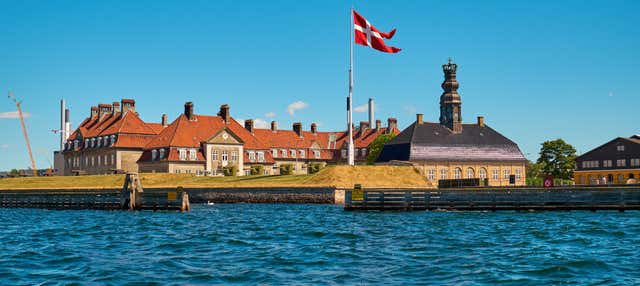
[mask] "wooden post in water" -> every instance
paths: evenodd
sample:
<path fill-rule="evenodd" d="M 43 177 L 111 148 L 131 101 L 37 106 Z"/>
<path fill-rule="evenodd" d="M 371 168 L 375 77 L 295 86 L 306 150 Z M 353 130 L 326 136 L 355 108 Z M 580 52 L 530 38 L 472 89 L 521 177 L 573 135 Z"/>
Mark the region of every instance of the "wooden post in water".
<path fill-rule="evenodd" d="M 123 190 L 123 196 L 125 200 L 123 204 L 123 208 L 127 207 L 125 207 L 128 195 L 128 210 L 134 210 L 139 209 L 142 205 L 142 198 L 141 193 L 143 193 L 143 188 L 140 182 L 139 177 L 137 173 L 127 173 L 125 179 Z"/>

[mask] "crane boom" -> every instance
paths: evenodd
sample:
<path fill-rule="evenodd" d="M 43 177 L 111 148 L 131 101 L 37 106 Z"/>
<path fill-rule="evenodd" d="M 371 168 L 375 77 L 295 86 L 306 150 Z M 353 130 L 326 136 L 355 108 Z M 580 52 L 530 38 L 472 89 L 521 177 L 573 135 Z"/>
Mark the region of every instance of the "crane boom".
<path fill-rule="evenodd" d="M 17 109 L 22 129 L 31 164 L 32 169 L 34 177 L 38 177 L 37 171 L 30 144 L 27 133 L 26 126 L 24 121 L 24 117 L 21 108 L 20 101 L 17 100 L 13 94 L 12 91 L 9 91 L 9 98 L 13 100 L 16 104 Z"/>

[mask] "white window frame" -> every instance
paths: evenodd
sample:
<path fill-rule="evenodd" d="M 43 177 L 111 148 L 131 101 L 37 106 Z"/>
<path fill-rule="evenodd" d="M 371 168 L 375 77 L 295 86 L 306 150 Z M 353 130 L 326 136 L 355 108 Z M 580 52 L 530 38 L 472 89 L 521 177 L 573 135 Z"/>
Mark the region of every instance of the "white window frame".
<path fill-rule="evenodd" d="M 446 180 L 448 176 L 448 170 L 445 168 L 441 168 L 440 171 L 440 180 Z"/>
<path fill-rule="evenodd" d="M 467 179 L 471 179 L 475 177 L 475 170 L 474 170 L 470 167 L 468 168 L 467 169 L 467 173 L 466 175 Z"/>
<path fill-rule="evenodd" d="M 626 167 L 626 159 L 617 159 L 616 162 L 616 166 L 619 167 Z"/>
<path fill-rule="evenodd" d="M 232 151 L 231 154 L 231 161 L 234 162 L 238 161 L 239 157 L 238 156 L 238 151 Z"/>
<path fill-rule="evenodd" d="M 157 159 L 157 155 L 158 151 L 155 149 L 153 149 L 152 151 L 151 149 L 152 161 L 156 161 Z"/>
<path fill-rule="evenodd" d="M 276 158 L 277 156 L 278 158 L 278 151 L 277 149 L 273 149 L 271 150 L 272 154 L 272 157 Z"/>
<path fill-rule="evenodd" d="M 520 168 L 516 168 L 515 171 L 516 180 L 519 181 L 522 179 L 522 172 Z"/>
<path fill-rule="evenodd" d="M 285 149 L 281 149 L 280 152 L 282 158 L 287 158 L 287 150 Z"/>
<path fill-rule="evenodd" d="M 321 155 L 321 154 L 320 150 L 313 150 L 314 154 L 314 156 L 316 159 L 320 159 Z"/>
<path fill-rule="evenodd" d="M 296 152 L 296 150 L 295 149 L 291 149 L 289 153 L 290 153 L 291 158 L 295 158 L 297 157 Z"/>
<path fill-rule="evenodd" d="M 228 155 L 228 151 L 226 150 L 222 150 L 221 155 L 221 161 L 225 162 L 228 161 L 229 157 Z"/>
<path fill-rule="evenodd" d="M 299 156 L 300 158 L 304 158 L 306 157 L 306 153 L 305 150 L 301 149 L 299 151 L 298 149 Z"/>
<path fill-rule="evenodd" d="M 189 151 L 189 160 L 193 161 L 197 160 L 197 150 L 195 148 L 191 148 Z"/>
<path fill-rule="evenodd" d="M 431 181 L 435 180 L 436 174 L 435 169 L 429 169 L 427 174 L 428 180 L 432 180 Z"/>
<path fill-rule="evenodd" d="M 499 180 L 499 170 L 496 168 L 495 167 L 492 171 L 492 179 L 495 180 Z"/>
<path fill-rule="evenodd" d="M 462 173 L 463 171 L 459 168 L 454 168 L 454 179 L 462 179 Z"/>
<path fill-rule="evenodd" d="M 257 151 L 256 153 L 257 157 L 257 161 L 260 162 L 264 162 L 265 160 L 265 155 L 264 151 Z"/>
<path fill-rule="evenodd" d="M 219 159 L 219 154 L 218 150 L 212 150 L 212 161 L 218 161 Z"/>
<path fill-rule="evenodd" d="M 479 172 L 479 178 L 483 180 L 487 178 L 487 170 L 484 168 L 480 168 L 478 172 Z"/>
<path fill-rule="evenodd" d="M 511 170 L 509 169 L 504 169 L 503 172 L 503 179 L 505 180 L 509 180 L 511 174 Z"/>
<path fill-rule="evenodd" d="M 248 157 L 250 162 L 255 162 L 256 160 L 256 153 L 253 151 L 248 151 Z"/>
<path fill-rule="evenodd" d="M 178 149 L 179 153 L 179 160 L 184 161 L 187 159 L 187 150 L 183 148 L 179 148 L 181 149 Z"/>
<path fill-rule="evenodd" d="M 161 149 L 159 149 L 159 153 L 158 154 L 159 160 L 160 160 L 164 159 L 165 155 L 165 149 L 163 148 Z"/>

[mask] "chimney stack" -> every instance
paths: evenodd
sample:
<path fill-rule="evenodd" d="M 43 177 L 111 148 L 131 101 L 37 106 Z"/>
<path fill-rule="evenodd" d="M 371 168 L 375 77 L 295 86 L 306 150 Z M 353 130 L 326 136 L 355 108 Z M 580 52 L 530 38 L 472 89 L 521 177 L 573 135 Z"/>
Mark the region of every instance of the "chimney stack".
<path fill-rule="evenodd" d="M 90 116 L 91 120 L 98 118 L 98 107 L 96 106 L 91 106 L 91 111 Z"/>
<path fill-rule="evenodd" d="M 224 123 L 229 123 L 230 121 L 230 108 L 228 104 L 224 104 L 220 106 L 220 110 L 218 114 L 218 116 L 222 117 L 222 119 L 226 122 Z"/>
<path fill-rule="evenodd" d="M 277 131 L 277 122 L 275 121 L 271 121 L 271 129 L 273 132 Z"/>
<path fill-rule="evenodd" d="M 478 116 L 477 118 L 477 122 L 478 126 L 483 127 L 485 127 L 484 117 L 482 116 Z"/>
<path fill-rule="evenodd" d="M 394 129 L 397 129 L 397 119 L 395 118 L 388 118 L 388 128 L 387 132 L 391 134 Z"/>
<path fill-rule="evenodd" d="M 124 116 L 126 113 L 131 112 L 135 112 L 135 100 L 131 99 L 122 99 L 121 102 L 121 116 Z"/>
<path fill-rule="evenodd" d="M 98 107 L 98 119 L 99 121 L 103 120 L 106 116 L 112 113 L 112 106 L 108 104 L 99 104 Z"/>
<path fill-rule="evenodd" d="M 361 134 L 366 131 L 369 127 L 369 122 L 367 121 L 361 121 L 359 127 L 359 133 Z"/>
<path fill-rule="evenodd" d="M 120 112 L 121 111 L 120 108 L 120 103 L 118 102 L 113 102 L 112 105 L 112 114 L 115 115 L 115 114 Z"/>
<path fill-rule="evenodd" d="M 375 130 L 377 131 L 381 129 L 381 119 L 380 121 L 379 119 L 375 121 Z"/>
<path fill-rule="evenodd" d="M 184 114 L 189 121 L 191 121 L 195 119 L 194 112 L 194 106 L 192 102 L 186 102 L 184 106 Z"/>
<path fill-rule="evenodd" d="M 369 116 L 369 126 L 373 126 L 374 122 L 374 102 L 372 98 L 369 98 L 368 104 Z"/>
<path fill-rule="evenodd" d="M 166 114 L 162 114 L 161 121 L 161 123 L 163 127 L 167 127 L 168 125 L 167 115 Z"/>
<path fill-rule="evenodd" d="M 299 137 L 303 137 L 302 132 L 302 124 L 300 122 L 296 122 L 294 123 L 293 124 L 293 130 L 298 136 Z"/>
<path fill-rule="evenodd" d="M 246 119 L 244 123 L 245 129 L 249 131 L 249 132 L 253 134 L 254 132 L 254 121 L 251 119 Z"/>
<path fill-rule="evenodd" d="M 311 126 L 311 130 L 312 134 L 317 134 L 317 125 L 316 123 L 312 123 Z"/>
<path fill-rule="evenodd" d="M 423 114 L 416 114 L 416 123 L 418 124 L 422 124 L 424 123 L 423 118 Z"/>

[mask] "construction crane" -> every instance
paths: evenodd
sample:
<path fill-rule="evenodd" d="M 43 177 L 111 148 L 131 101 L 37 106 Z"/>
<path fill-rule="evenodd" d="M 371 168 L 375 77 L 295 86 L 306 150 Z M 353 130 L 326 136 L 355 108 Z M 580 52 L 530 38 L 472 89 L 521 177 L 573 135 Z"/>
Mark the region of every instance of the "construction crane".
<path fill-rule="evenodd" d="M 11 100 L 15 102 L 17 109 L 25 141 L 29 156 L 33 173 L 34 177 L 38 177 L 38 174 L 30 145 L 27 133 L 26 126 L 24 121 L 24 117 L 21 108 L 21 101 L 17 100 L 12 91 L 9 91 L 9 95 L 8 96 Z"/>

